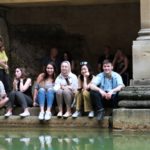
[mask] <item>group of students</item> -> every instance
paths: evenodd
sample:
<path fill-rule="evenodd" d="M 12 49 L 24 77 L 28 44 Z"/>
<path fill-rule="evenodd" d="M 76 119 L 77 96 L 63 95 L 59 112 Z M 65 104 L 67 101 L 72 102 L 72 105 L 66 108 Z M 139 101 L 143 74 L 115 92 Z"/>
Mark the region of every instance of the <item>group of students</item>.
<path fill-rule="evenodd" d="M 32 83 L 31 79 L 24 68 L 16 68 L 15 73 L 13 84 L 13 90 L 9 94 L 9 99 L 5 94 L 5 103 L 7 110 L 5 117 L 10 117 L 12 114 L 14 106 L 21 106 L 24 111 L 19 115 L 22 117 L 26 117 L 30 115 L 28 108 L 34 106 L 38 106 L 38 104 L 40 108 L 39 117 L 38 115 L 39 120 L 50 120 L 52 116 L 51 110 L 54 102 L 56 99 L 58 110 L 57 117 L 67 118 L 71 116 L 75 118 L 82 115 L 83 112 L 88 112 L 88 117 L 94 117 L 96 113 L 97 120 L 102 120 L 104 116 L 104 109 L 106 101 L 110 103 L 110 106 L 114 108 L 117 107 L 118 93 L 124 86 L 121 76 L 117 73 L 113 71 L 113 67 L 112 63 L 108 60 L 103 60 L 103 71 L 96 76 L 92 74 L 91 68 L 88 62 L 80 62 L 80 74 L 78 77 L 73 73 L 71 71 L 71 66 L 69 61 L 62 61 L 60 68 L 60 74 L 56 77 L 56 68 L 54 62 L 49 62 L 46 66 L 44 72 L 38 75 L 36 82 L 34 86 L 33 99 L 32 96 Z M 75 111 L 72 115 L 72 103 L 75 107 Z M 4 91 L 4 88 L 0 88 L 0 90 Z"/>
<path fill-rule="evenodd" d="M 88 117 L 93 118 L 96 114 L 97 120 L 102 120 L 104 116 L 104 108 L 106 103 L 109 103 L 112 108 L 117 107 L 118 98 L 118 93 L 124 86 L 124 84 L 121 75 L 113 71 L 113 63 L 107 58 L 103 61 L 102 66 L 103 72 L 101 71 L 96 77 L 92 72 L 92 70 L 88 62 L 84 61 L 80 63 L 80 72 L 78 77 L 71 71 L 73 63 L 65 57 L 60 66 L 59 65 L 60 62 L 57 59 L 57 49 L 53 49 L 52 53 L 50 58 L 45 59 L 45 64 L 44 71 L 38 75 L 36 82 L 33 87 L 32 84 L 32 80 L 27 72 L 25 68 L 16 68 L 13 83 L 13 89 L 11 92 L 8 84 L 8 58 L 5 52 L 5 49 L 3 39 L 0 35 L 0 99 L 0 108 L 4 106 L 7 108 L 7 112 L 3 115 L 6 117 L 10 117 L 13 113 L 14 106 L 22 106 L 23 111 L 19 116 L 24 117 L 30 116 L 29 107 L 36 106 L 40 107 L 39 117 L 38 115 L 39 120 L 47 120 L 51 119 L 52 115 L 52 107 L 55 101 L 57 102 L 58 110 L 57 117 L 62 117 L 67 118 L 71 116 L 75 118 L 82 115 L 82 113 L 86 112 L 88 113 Z M 75 111 L 72 115 L 72 107 L 75 107 Z M 57 75 L 57 70 L 61 71 L 59 75 Z M 32 87 L 34 89 L 32 94 Z"/>

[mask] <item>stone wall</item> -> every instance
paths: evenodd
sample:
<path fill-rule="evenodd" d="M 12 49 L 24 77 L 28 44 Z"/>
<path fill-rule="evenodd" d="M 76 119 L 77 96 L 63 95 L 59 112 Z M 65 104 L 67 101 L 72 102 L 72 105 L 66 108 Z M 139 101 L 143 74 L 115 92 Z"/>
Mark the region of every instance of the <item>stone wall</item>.
<path fill-rule="evenodd" d="M 137 33 L 140 28 L 140 12 L 138 3 L 132 3 L 128 4 L 122 4 L 100 5 L 78 6 L 62 6 L 40 7 L 28 7 L 14 8 L 8 9 L 7 14 L 7 20 L 9 28 L 11 43 L 11 51 L 16 54 L 19 59 L 25 57 L 25 60 L 34 60 L 32 67 L 34 71 L 38 72 L 37 66 L 39 66 L 39 60 L 48 52 L 49 48 L 54 44 L 58 44 L 61 53 L 64 49 L 70 50 L 74 56 L 74 58 L 79 60 L 85 59 L 89 61 L 96 72 L 96 66 L 98 57 L 102 52 L 104 45 L 111 45 L 113 53 L 115 52 L 116 48 L 121 47 L 129 56 L 131 58 L 132 45 L 132 41 L 137 38 Z M 27 65 L 33 63 L 29 61 L 24 63 Z M 28 54 L 21 53 L 26 51 Z M 53 32 L 54 34 L 54 39 L 53 36 Z M 130 64 L 131 66 L 131 59 Z"/>

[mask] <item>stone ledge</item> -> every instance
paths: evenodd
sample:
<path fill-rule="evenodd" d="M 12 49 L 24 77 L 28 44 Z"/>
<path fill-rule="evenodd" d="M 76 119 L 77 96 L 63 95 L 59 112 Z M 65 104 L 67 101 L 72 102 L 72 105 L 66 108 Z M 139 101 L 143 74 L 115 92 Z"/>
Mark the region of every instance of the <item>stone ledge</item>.
<path fill-rule="evenodd" d="M 150 108 L 150 100 L 122 100 L 120 101 L 119 101 L 118 105 L 119 107 L 130 108 Z"/>
<path fill-rule="evenodd" d="M 119 109 L 114 109 L 113 112 L 113 119 L 112 117 L 113 127 L 115 129 L 137 129 L 146 130 L 150 130 L 150 109 L 128 109 L 123 108 Z"/>
<path fill-rule="evenodd" d="M 39 121 L 37 116 L 31 116 L 24 118 L 20 118 L 20 116 L 12 116 L 9 118 L 5 118 L 4 116 L 0 116 L 0 128 L 5 127 L 14 127 L 21 128 L 32 127 L 30 128 L 43 127 L 41 128 L 49 127 L 62 128 L 60 127 L 67 128 L 109 128 L 111 119 L 111 117 L 106 116 L 103 121 L 97 121 L 96 118 L 89 119 L 88 117 L 80 117 L 76 119 L 70 118 L 65 119 L 61 118 L 60 119 L 54 116 L 48 121 Z"/>

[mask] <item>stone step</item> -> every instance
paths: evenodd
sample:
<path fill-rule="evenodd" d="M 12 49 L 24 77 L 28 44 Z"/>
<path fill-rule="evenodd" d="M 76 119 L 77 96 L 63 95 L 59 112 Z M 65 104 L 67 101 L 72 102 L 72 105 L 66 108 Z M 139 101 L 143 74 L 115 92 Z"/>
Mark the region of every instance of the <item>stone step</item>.
<path fill-rule="evenodd" d="M 144 130 L 150 130 L 150 109 L 129 109 L 122 108 L 118 109 L 114 109 L 113 112 L 112 123 L 113 121 L 113 128 L 116 129 L 127 129 Z"/>
<path fill-rule="evenodd" d="M 150 108 L 150 101 L 146 100 L 135 100 L 137 101 L 133 100 L 122 100 L 118 102 L 118 106 L 120 107 L 129 108 Z"/>
<path fill-rule="evenodd" d="M 74 119 L 70 117 L 66 119 L 62 118 L 60 118 L 60 119 L 54 116 L 52 116 L 51 120 L 47 121 L 40 121 L 37 116 L 31 116 L 24 118 L 19 117 L 21 116 L 12 116 L 8 118 L 3 117 L 5 116 L 0 116 L 0 128 L 7 127 L 28 128 L 39 128 L 37 127 L 48 128 L 52 127 L 55 128 L 109 128 L 111 124 L 111 117 L 107 116 L 105 116 L 103 121 L 97 121 L 96 118 L 89 119 L 88 117 L 79 117 L 76 119 Z"/>
<path fill-rule="evenodd" d="M 119 98 L 120 100 L 124 99 L 135 100 L 149 100 L 150 102 L 150 90 L 144 90 L 144 88 L 142 92 L 142 90 L 135 90 L 137 91 L 133 90 L 131 90 L 127 91 L 129 90 L 124 90 L 120 92 L 119 93 Z"/>

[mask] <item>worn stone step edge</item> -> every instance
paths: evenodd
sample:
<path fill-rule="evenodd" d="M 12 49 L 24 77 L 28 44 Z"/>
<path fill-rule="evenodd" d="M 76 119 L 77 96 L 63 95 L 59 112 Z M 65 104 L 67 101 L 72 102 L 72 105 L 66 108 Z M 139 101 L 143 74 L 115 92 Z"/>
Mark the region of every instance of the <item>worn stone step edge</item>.
<path fill-rule="evenodd" d="M 132 108 L 150 108 L 150 101 L 143 101 L 145 100 L 137 101 L 133 101 L 129 100 L 131 101 L 127 100 L 121 100 L 123 101 L 119 101 L 118 104 L 119 107 Z"/>
<path fill-rule="evenodd" d="M 18 127 L 16 128 L 23 127 L 52 127 L 59 128 L 63 127 L 68 128 L 77 128 L 75 127 L 83 128 L 87 127 L 94 128 L 109 128 L 111 123 L 110 123 L 112 119 L 111 118 L 110 116 L 105 116 L 103 120 L 104 121 L 97 121 L 96 118 L 93 118 L 91 119 L 87 117 L 79 117 L 75 119 L 74 119 L 70 117 L 66 119 L 62 118 L 57 118 L 56 116 L 52 116 L 51 120 L 47 121 L 40 121 L 37 116 L 31 116 L 24 118 L 19 117 L 21 116 L 12 116 L 8 118 L 3 117 L 5 116 L 0 116 L 0 128 L 5 127 Z"/>

